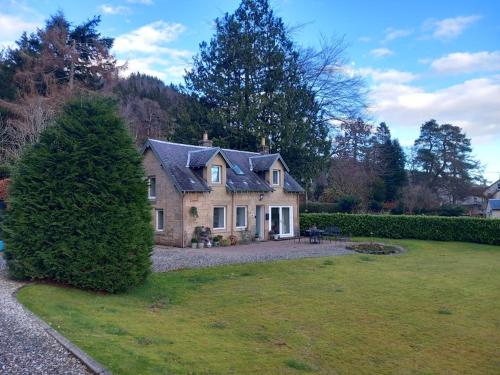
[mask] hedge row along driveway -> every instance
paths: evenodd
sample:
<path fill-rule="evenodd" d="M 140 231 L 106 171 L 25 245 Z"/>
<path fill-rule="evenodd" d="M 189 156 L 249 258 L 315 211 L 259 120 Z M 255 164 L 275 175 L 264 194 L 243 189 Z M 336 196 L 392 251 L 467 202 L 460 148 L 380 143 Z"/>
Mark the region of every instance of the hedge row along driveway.
<path fill-rule="evenodd" d="M 351 214 L 334 213 L 330 214 L 310 213 L 303 213 L 300 218 L 301 230 L 307 229 L 314 225 L 320 228 L 335 226 L 339 227 L 344 234 L 349 234 L 353 236 L 370 236 L 400 239 L 406 238 L 413 239 L 447 241 L 458 241 L 500 245 L 500 220 L 463 217 L 412 216 L 404 215 L 385 215 Z"/>

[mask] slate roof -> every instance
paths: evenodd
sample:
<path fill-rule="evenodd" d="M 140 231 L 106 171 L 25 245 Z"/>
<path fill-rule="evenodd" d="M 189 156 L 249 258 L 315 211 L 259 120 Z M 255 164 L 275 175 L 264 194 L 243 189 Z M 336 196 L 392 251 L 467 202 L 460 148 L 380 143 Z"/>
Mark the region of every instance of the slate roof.
<path fill-rule="evenodd" d="M 269 192 L 274 190 L 258 172 L 263 171 L 262 165 L 269 165 L 268 169 L 278 159 L 282 161 L 286 169 L 284 188 L 286 192 L 295 193 L 305 192 L 298 183 L 288 172 L 288 168 L 279 154 L 272 154 L 263 156 L 257 153 L 212 147 L 197 146 L 181 144 L 149 139 L 143 147 L 143 152 L 150 147 L 155 154 L 166 172 L 171 175 L 178 190 L 182 192 L 208 192 L 212 190 L 196 170 L 205 166 L 218 152 L 225 159 L 228 166 L 227 170 L 226 188 L 233 192 Z M 254 160 L 258 160 L 259 167 L 255 170 Z M 262 164 L 259 159 L 263 159 Z"/>
<path fill-rule="evenodd" d="M 488 205 L 490 209 L 495 210 L 500 210 L 500 199 L 491 199 L 489 200 L 488 201 Z"/>
<path fill-rule="evenodd" d="M 289 171 L 288 167 L 284 161 L 279 154 L 270 154 L 266 155 L 256 155 L 249 158 L 250 166 L 251 169 L 256 172 L 266 171 L 269 170 L 276 160 L 280 160 L 284 166 L 287 171 Z"/>

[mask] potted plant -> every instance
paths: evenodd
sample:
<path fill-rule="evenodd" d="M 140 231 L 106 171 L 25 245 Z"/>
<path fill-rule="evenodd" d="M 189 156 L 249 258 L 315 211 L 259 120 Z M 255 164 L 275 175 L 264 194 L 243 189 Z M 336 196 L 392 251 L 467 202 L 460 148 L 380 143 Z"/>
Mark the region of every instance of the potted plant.
<path fill-rule="evenodd" d="M 272 229 L 269 231 L 269 235 L 270 239 L 278 240 L 279 238 L 279 234 L 275 231 Z"/>
<path fill-rule="evenodd" d="M 217 235 L 213 237 L 213 246 L 215 247 L 219 247 L 222 239 L 222 236 L 221 235 Z"/>
<path fill-rule="evenodd" d="M 190 206 L 190 214 L 193 218 L 197 218 L 199 217 L 197 207 L 192 206 L 191 208 Z"/>
<path fill-rule="evenodd" d="M 192 238 L 191 241 L 191 247 L 194 249 L 198 247 L 198 240 L 196 238 Z"/>

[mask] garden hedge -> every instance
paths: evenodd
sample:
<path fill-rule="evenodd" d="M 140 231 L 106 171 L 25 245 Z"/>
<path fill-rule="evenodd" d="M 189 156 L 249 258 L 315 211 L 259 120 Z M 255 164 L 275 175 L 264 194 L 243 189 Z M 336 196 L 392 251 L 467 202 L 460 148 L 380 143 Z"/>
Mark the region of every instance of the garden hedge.
<path fill-rule="evenodd" d="M 315 225 L 319 228 L 334 226 L 339 227 L 342 233 L 354 236 L 370 236 L 399 239 L 401 238 L 446 241 L 458 241 L 500 245 L 500 220 L 463 217 L 413 216 L 403 215 L 382 215 L 329 213 L 303 213 L 300 217 L 300 223 L 302 231 Z"/>

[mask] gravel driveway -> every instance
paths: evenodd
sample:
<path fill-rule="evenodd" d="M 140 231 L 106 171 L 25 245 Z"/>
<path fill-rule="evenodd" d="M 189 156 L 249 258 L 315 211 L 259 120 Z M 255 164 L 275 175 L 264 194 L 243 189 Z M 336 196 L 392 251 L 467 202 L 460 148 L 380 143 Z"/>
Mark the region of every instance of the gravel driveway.
<path fill-rule="evenodd" d="M 345 249 L 346 243 L 324 242 L 321 244 L 309 244 L 306 240 L 301 243 L 296 243 L 292 240 L 278 241 L 258 242 L 247 245 L 199 249 L 183 248 L 185 249 L 156 246 L 152 258 L 154 272 L 162 272 L 186 268 L 201 268 L 227 264 L 262 262 L 274 260 L 293 259 L 312 257 L 343 255 L 351 254 L 355 252 Z"/>
<path fill-rule="evenodd" d="M 60 374 L 90 374 L 86 367 L 68 352 L 33 319 L 22 307 L 13 294 L 22 284 L 7 279 L 5 275 L 5 264 L 2 256 L 0 256 L 0 374 L 23 374 L 30 375 L 35 374 L 39 375 Z"/>

